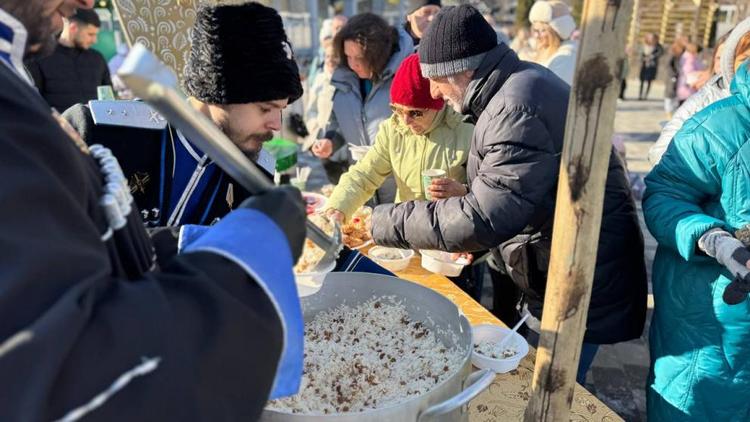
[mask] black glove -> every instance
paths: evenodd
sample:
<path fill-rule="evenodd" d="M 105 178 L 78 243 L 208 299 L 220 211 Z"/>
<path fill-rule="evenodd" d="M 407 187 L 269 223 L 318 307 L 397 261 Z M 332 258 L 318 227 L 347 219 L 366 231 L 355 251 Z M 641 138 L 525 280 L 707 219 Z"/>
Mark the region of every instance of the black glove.
<path fill-rule="evenodd" d="M 178 244 L 180 227 L 158 227 L 147 229 L 153 245 L 159 267 L 164 268 L 167 266 L 168 262 L 178 254 Z"/>
<path fill-rule="evenodd" d="M 299 190 L 291 186 L 280 186 L 260 195 L 249 197 L 239 207 L 258 210 L 271 218 L 284 233 L 288 241 L 294 262 L 296 263 L 302 252 L 306 234 L 306 210 L 305 203 Z"/>
<path fill-rule="evenodd" d="M 304 138 L 309 136 L 309 132 L 303 118 L 300 114 L 296 113 L 290 113 L 289 118 L 289 127 L 292 132 L 298 136 Z"/>

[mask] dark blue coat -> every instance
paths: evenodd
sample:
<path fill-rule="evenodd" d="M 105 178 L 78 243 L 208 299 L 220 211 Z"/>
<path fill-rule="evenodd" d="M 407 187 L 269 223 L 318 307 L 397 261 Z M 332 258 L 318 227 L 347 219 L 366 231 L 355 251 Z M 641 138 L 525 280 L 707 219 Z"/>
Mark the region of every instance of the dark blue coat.
<path fill-rule="evenodd" d="M 162 269 L 131 278 L 124 250 L 114 243 L 100 202 L 103 189 L 100 168 L 90 156 L 83 154 L 56 122 L 43 99 L 4 64 L 0 63 L 0 190 L 0 352 L 0 378 L 5 385 L 0 394 L 0 421 L 56 421 L 91 403 L 97 403 L 84 419 L 114 421 L 223 420 L 257 420 L 268 398 L 285 340 L 281 322 L 273 303 L 259 283 L 226 255 L 197 251 L 180 255 L 161 263 Z M 244 262 L 261 278 L 285 268 L 285 277 L 272 277 L 277 284 L 286 280 L 293 285 L 291 255 L 280 228 L 273 233 L 243 234 L 246 244 L 264 244 L 264 251 L 255 250 L 257 260 L 278 262 L 271 272 L 260 263 Z M 131 240 L 147 242 L 137 213 L 133 230 L 143 236 Z M 240 225 L 269 226 L 264 215 Z"/>

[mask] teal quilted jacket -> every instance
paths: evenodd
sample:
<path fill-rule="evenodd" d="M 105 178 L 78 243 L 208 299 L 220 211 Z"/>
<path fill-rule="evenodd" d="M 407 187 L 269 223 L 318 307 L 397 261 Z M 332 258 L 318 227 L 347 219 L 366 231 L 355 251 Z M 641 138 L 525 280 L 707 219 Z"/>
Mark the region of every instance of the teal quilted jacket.
<path fill-rule="evenodd" d="M 711 228 L 720 227 L 732 232 L 750 223 L 750 74 L 747 61 L 738 71 L 732 85 L 732 95 L 709 106 L 690 119 L 677 134 L 660 162 L 647 177 L 643 208 L 647 225 L 659 244 L 653 268 L 652 278 L 655 306 L 650 335 L 651 367 L 647 396 L 649 421 L 750 421 L 750 299 L 732 307 L 723 302 L 722 293 L 733 276 L 713 259 L 701 253 L 697 246 L 698 237 Z"/>

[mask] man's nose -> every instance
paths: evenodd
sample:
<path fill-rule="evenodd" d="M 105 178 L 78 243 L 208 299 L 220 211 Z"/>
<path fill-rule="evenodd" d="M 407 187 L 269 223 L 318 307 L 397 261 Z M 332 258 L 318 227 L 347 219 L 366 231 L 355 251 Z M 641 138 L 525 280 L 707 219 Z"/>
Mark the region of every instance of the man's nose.
<path fill-rule="evenodd" d="M 276 113 L 272 113 L 266 123 L 266 129 L 274 131 L 278 131 L 281 129 L 282 119 L 282 111 L 280 110 Z"/>

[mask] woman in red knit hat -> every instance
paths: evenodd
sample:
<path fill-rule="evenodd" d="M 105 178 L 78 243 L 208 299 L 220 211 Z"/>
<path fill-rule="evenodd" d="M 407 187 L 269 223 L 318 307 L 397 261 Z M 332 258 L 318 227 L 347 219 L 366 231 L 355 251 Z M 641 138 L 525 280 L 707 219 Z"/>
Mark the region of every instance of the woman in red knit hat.
<path fill-rule="evenodd" d="M 412 54 L 403 61 L 396 73 L 391 88 L 391 107 L 394 115 L 381 123 L 374 145 L 359 162 L 349 168 L 348 172 L 344 174 L 327 202 L 328 215 L 340 221 L 348 220 L 357 209 L 370 199 L 386 178 L 393 174 L 397 185 L 396 202 L 411 200 L 441 199 L 453 196 L 461 196 L 467 194 L 465 166 L 474 125 L 463 122 L 461 116 L 445 105 L 443 100 L 431 98 L 429 80 L 422 77 L 417 54 Z M 426 192 L 422 182 L 422 172 L 429 169 L 444 170 L 444 177 L 432 181 Z"/>

